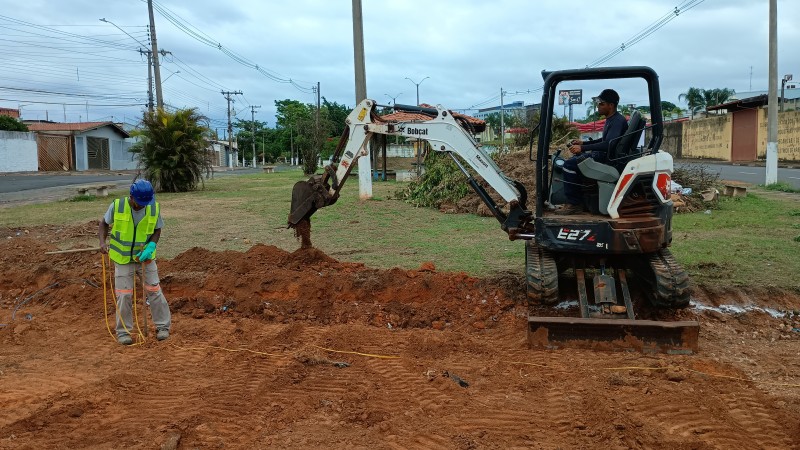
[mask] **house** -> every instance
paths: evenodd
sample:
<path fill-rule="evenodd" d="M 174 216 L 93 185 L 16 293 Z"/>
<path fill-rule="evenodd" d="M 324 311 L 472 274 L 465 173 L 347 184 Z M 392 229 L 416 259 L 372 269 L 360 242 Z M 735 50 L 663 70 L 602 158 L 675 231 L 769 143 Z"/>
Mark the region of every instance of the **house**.
<path fill-rule="evenodd" d="M 232 145 L 226 140 L 211 140 L 208 152 L 211 163 L 212 166 L 223 167 L 234 167 L 239 165 L 238 144 L 236 140 L 232 141 Z"/>
<path fill-rule="evenodd" d="M 128 132 L 114 122 L 96 122 L 62 123 L 31 121 L 24 121 L 30 130 L 36 133 L 39 150 L 39 170 L 47 171 L 56 170 L 126 170 L 135 169 L 138 165 L 138 159 L 129 150 L 133 143 Z"/>
<path fill-rule="evenodd" d="M 0 116 L 8 116 L 17 119 L 19 119 L 20 115 L 20 113 L 18 109 L 16 109 L 0 107 Z"/>

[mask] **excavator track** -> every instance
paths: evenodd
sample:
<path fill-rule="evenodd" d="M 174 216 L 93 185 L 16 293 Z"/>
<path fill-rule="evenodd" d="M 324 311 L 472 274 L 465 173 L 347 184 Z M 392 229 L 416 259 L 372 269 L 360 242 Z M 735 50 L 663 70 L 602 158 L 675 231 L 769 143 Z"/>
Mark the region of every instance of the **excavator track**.
<path fill-rule="evenodd" d="M 557 304 L 559 300 L 558 277 L 558 271 L 556 261 L 547 249 L 541 248 L 533 239 L 526 242 L 526 288 L 529 305 L 541 305 L 539 304 L 552 305 Z"/>
<path fill-rule="evenodd" d="M 652 285 L 651 300 L 655 306 L 664 308 L 675 309 L 680 309 L 689 306 L 690 299 L 689 282 L 689 278 L 686 272 L 675 259 L 668 249 L 663 249 L 648 257 L 649 266 L 654 276 L 651 281 Z"/>

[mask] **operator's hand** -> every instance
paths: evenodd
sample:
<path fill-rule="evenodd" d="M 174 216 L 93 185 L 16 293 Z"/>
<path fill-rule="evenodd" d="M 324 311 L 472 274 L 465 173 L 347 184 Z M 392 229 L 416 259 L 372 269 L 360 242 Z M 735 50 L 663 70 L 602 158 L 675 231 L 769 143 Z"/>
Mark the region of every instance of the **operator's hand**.
<path fill-rule="evenodd" d="M 580 153 L 582 148 L 580 144 L 574 144 L 569 148 L 570 152 L 574 155 L 576 155 Z"/>
<path fill-rule="evenodd" d="M 108 252 L 108 245 L 105 241 L 101 241 L 99 245 L 100 252 L 103 254 L 107 254 Z"/>
<path fill-rule="evenodd" d="M 574 146 L 575 145 L 581 145 L 584 143 L 579 139 L 574 139 L 569 143 Z"/>
<path fill-rule="evenodd" d="M 136 261 L 145 262 L 151 260 L 156 249 L 156 242 L 149 242 L 144 248 L 144 249 L 135 256 Z"/>

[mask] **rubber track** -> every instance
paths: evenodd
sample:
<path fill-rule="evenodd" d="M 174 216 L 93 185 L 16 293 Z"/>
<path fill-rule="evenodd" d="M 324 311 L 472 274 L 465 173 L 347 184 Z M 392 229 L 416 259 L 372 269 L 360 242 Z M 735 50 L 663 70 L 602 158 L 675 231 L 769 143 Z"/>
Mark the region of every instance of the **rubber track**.
<path fill-rule="evenodd" d="M 655 280 L 653 301 L 655 306 L 674 309 L 684 308 L 688 306 L 690 301 L 689 280 L 688 274 L 676 261 L 669 250 L 664 249 L 649 256 L 650 267 L 655 275 Z"/>
<path fill-rule="evenodd" d="M 544 304 L 551 305 L 556 304 L 559 300 L 558 277 L 558 271 L 555 259 L 550 254 L 548 251 L 540 247 L 533 240 L 526 242 L 526 290 L 529 304 Z"/>

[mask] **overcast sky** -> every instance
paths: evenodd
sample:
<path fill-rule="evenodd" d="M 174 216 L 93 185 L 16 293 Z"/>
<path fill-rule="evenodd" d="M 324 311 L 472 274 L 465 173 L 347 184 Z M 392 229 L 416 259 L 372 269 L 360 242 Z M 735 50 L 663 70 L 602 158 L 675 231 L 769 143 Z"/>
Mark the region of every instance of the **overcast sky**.
<path fill-rule="evenodd" d="M 498 105 L 501 87 L 506 91 L 505 102 L 539 103 L 542 70 L 582 68 L 592 64 L 668 16 L 677 6 L 680 13 L 659 29 L 605 62 L 604 66 L 649 65 L 659 72 L 663 99 L 678 103 L 678 96 L 689 87 L 734 89 L 739 92 L 768 89 L 768 0 L 577 1 L 525 0 L 363 0 L 364 43 L 366 56 L 367 96 L 383 103 L 416 104 L 416 86 L 407 77 L 419 83 L 420 101 L 466 112 Z M 289 98 L 308 103 L 316 102 L 311 88 L 320 82 L 322 97 L 353 107 L 355 100 L 353 52 L 352 3 L 347 0 L 240 0 L 236 2 L 157 0 L 155 17 L 158 47 L 172 53 L 161 60 L 164 102 L 175 107 L 197 107 L 221 132 L 226 122 L 226 102 L 220 90 L 243 91 L 234 104 L 236 117 L 250 120 L 250 105 L 260 105 L 255 118 L 275 126 L 275 101 Z M 145 0 L 0 0 L 0 100 L 0 107 L 22 107 L 22 118 L 60 121 L 113 120 L 135 125 L 147 100 L 147 63 L 137 50 L 147 44 L 148 7 Z M 779 76 L 792 72 L 800 79 L 800 0 L 778 0 Z M 618 89 L 623 103 L 647 104 L 643 83 L 615 81 L 572 84 L 563 88 L 584 89 L 584 102 L 607 86 Z M 274 76 L 275 80 L 225 54 L 224 50 Z M 575 117 L 583 116 L 585 108 L 576 108 Z"/>

